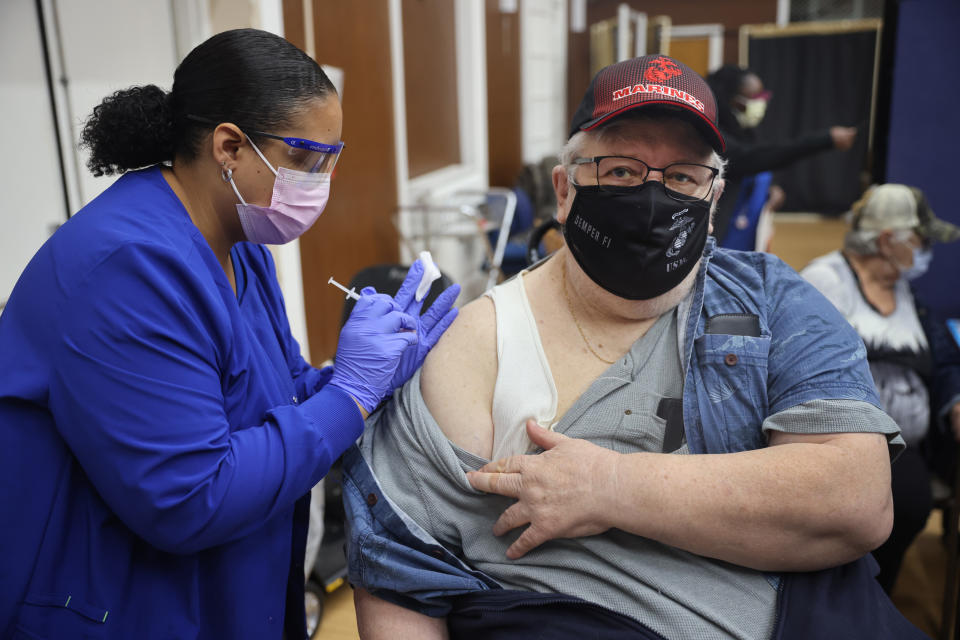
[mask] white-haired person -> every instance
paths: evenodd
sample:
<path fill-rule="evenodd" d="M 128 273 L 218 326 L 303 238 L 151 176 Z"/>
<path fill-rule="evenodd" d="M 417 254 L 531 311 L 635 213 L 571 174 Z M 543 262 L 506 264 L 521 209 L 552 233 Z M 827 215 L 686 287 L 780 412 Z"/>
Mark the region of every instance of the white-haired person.
<path fill-rule="evenodd" d="M 921 190 L 901 184 L 887 184 L 871 187 L 853 207 L 852 229 L 846 235 L 843 248 L 813 260 L 800 274 L 819 289 L 837 308 L 862 337 L 878 395 L 887 413 L 896 421 L 908 446 L 892 467 L 892 486 L 894 502 L 894 526 L 889 539 L 873 553 L 882 569 L 877 579 L 888 593 L 892 591 L 906 550 L 924 527 L 932 507 L 930 468 L 935 467 L 948 478 L 954 439 L 960 440 L 960 352 L 941 321 L 914 296 L 910 281 L 925 273 L 932 258 L 932 244 L 960 240 L 960 228 L 935 217 Z"/>
<path fill-rule="evenodd" d="M 566 245 L 548 259 L 465 306 L 417 375 L 369 420 L 362 444 L 344 454 L 344 499 L 349 522 L 348 561 L 362 638 L 383 638 L 650 638 L 910 638 L 922 636 L 894 608 L 874 578 L 876 565 L 868 554 L 888 536 L 891 521 L 890 460 L 903 445 L 896 425 L 879 407 L 860 339 L 827 300 L 773 255 L 719 250 L 709 235 L 710 217 L 722 188 L 723 139 L 716 127 L 716 101 L 702 77 L 674 59 L 655 55 L 626 60 L 598 72 L 573 118 L 570 137 L 552 176 Z"/>

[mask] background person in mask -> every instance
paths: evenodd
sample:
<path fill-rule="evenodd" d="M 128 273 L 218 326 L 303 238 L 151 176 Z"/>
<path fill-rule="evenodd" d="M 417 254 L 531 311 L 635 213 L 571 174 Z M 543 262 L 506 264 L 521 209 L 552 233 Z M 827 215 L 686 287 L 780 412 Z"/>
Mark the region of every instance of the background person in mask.
<path fill-rule="evenodd" d="M 750 217 L 756 214 L 751 208 L 753 190 L 769 191 L 769 195 L 760 194 L 760 204 L 769 199 L 769 211 L 777 210 L 784 200 L 783 190 L 772 183 L 770 172 L 817 153 L 832 149 L 849 150 L 854 143 L 857 131 L 855 127 L 834 126 L 825 131 L 813 132 L 792 140 L 763 140 L 758 137 L 756 128 L 763 119 L 771 93 L 765 90 L 762 80 L 753 71 L 733 65 L 725 65 L 706 78 L 716 97 L 718 105 L 718 125 L 726 141 L 727 181 L 714 218 L 714 234 L 720 246 L 741 249 L 754 249 L 753 235 L 736 231 L 755 230 L 758 221 Z"/>
<path fill-rule="evenodd" d="M 906 549 L 924 527 L 931 509 L 930 468 L 937 468 L 950 483 L 952 461 L 942 454 L 955 452 L 954 440 L 960 441 L 960 352 L 944 326 L 914 295 L 909 281 L 925 273 L 932 257 L 932 243 L 960 240 L 960 229 L 935 217 L 921 191 L 904 185 L 888 184 L 872 187 L 853 207 L 852 229 L 846 236 L 844 248 L 813 260 L 800 274 L 818 288 L 835 306 L 861 336 L 881 403 L 899 426 L 908 448 L 892 466 L 892 485 L 894 504 L 894 527 L 888 540 L 874 552 L 882 570 L 878 578 L 887 593 L 893 588 Z"/>
<path fill-rule="evenodd" d="M 921 637 L 896 611 L 877 583 L 868 552 L 887 538 L 891 519 L 889 458 L 902 448 L 897 426 L 879 407 L 860 340 L 829 302 L 775 256 L 718 249 L 708 234 L 710 212 L 722 189 L 722 138 L 716 127 L 716 103 L 702 77 L 666 56 L 647 56 L 618 63 L 597 73 L 572 121 L 570 136 L 552 176 L 567 247 L 466 306 L 416 376 L 369 420 L 363 440 L 345 454 L 345 504 L 350 522 L 349 566 L 363 638 L 808 638 L 908 638 Z"/>
<path fill-rule="evenodd" d="M 171 93 L 150 85 L 116 92 L 97 107 L 82 133 L 94 174 L 125 174 L 51 236 L 24 271 L 0 319 L 0 516 L 0 636 L 40 638 L 304 638 L 303 560 L 310 489 L 363 430 L 363 418 L 410 375 L 456 313 L 448 310 L 458 291 L 448 291 L 420 318 L 415 293 L 423 268 L 416 264 L 395 299 L 366 289 L 341 332 L 334 368 L 314 369 L 303 358 L 289 328 L 270 253 L 262 243 L 284 243 L 303 233 L 319 217 L 330 194 L 330 175 L 341 149 L 341 106 L 336 91 L 317 63 L 281 37 L 254 29 L 220 33 L 195 48 L 176 69 Z"/>

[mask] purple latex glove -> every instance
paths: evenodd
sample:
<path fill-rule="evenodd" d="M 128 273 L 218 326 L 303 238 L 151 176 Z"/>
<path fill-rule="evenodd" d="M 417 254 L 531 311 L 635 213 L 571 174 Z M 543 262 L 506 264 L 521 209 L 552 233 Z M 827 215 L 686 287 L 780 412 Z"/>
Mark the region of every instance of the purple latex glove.
<path fill-rule="evenodd" d="M 377 293 L 371 286 L 361 290 L 361 296 L 340 333 L 337 349 L 333 374 L 328 384 L 349 394 L 369 413 L 394 389 L 392 381 L 401 357 L 417 343 L 417 321 L 401 309 L 390 296 Z"/>
<path fill-rule="evenodd" d="M 454 284 L 439 295 L 424 314 L 420 316 L 423 300 L 417 301 L 415 295 L 424 271 L 421 261 L 417 259 L 411 266 L 405 279 L 394 299 L 399 308 L 416 319 L 418 340 L 416 344 L 409 347 L 404 353 L 393 377 L 393 389 L 398 388 L 405 383 L 422 364 L 428 353 L 457 316 L 458 310 L 452 306 L 461 291 L 459 285 Z"/>

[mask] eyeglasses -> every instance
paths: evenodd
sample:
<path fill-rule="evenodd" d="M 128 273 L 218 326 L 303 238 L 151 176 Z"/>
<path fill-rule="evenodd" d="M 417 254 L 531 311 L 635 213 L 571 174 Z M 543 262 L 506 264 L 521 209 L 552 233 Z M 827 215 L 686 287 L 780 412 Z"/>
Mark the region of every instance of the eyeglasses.
<path fill-rule="evenodd" d="M 283 141 L 287 146 L 287 154 L 292 164 L 304 171 L 311 173 L 331 173 L 345 145 L 342 141 L 333 145 L 322 143 L 299 137 L 287 137 L 242 127 L 241 131 L 248 135 Z M 187 115 L 188 119 L 198 122 L 214 125 L 219 124 L 217 121 L 199 116 Z"/>
<path fill-rule="evenodd" d="M 667 194 L 676 200 L 688 202 L 708 198 L 714 181 L 720 170 L 706 165 L 691 163 L 674 163 L 662 168 L 652 167 L 638 159 L 625 156 L 598 156 L 590 158 L 579 158 L 573 161 L 574 166 L 595 164 L 596 170 L 591 177 L 595 182 L 580 182 L 586 186 L 615 187 L 627 187 L 638 186 L 646 182 L 650 172 L 660 172 L 660 180 L 666 189 Z"/>

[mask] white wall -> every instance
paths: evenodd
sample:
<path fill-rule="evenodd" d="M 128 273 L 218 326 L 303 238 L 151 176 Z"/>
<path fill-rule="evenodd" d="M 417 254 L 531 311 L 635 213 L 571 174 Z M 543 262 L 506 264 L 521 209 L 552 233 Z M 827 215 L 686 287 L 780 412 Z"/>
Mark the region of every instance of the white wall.
<path fill-rule="evenodd" d="M 59 79 L 54 86 L 56 111 L 52 108 L 45 69 L 39 19 L 34 0 L 1 0 L 0 5 L 0 97 L 4 111 L 0 123 L 0 138 L 7 153 L 0 154 L 0 193 L 4 194 L 0 215 L 0 303 L 4 304 L 27 262 L 58 225 L 110 185 L 116 177 L 94 178 L 85 166 L 88 153 L 78 148 L 79 135 L 86 118 L 103 98 L 114 91 L 136 85 L 155 84 L 169 91 L 176 65 L 189 50 L 215 32 L 248 25 L 283 34 L 281 0 L 209 0 L 179 0 L 99 0 L 95 3 L 54 0 L 42 0 L 53 77 Z M 292 243 L 274 252 L 293 333 L 308 354 L 298 244 Z M 67 184 L 65 197 L 57 146 L 62 150 Z M 55 118 L 60 126 L 60 141 L 55 134 Z"/>
<path fill-rule="evenodd" d="M 523 134 L 522 149 L 524 163 L 539 162 L 544 156 L 557 154 L 567 138 L 566 97 L 567 35 L 567 0 L 522 0 L 520 5 L 521 17 L 520 47 L 521 51 L 522 121 Z"/>
<path fill-rule="evenodd" d="M 115 91 L 137 85 L 155 84 L 166 90 L 170 90 L 174 70 L 178 61 L 171 4 L 152 0 L 103 0 L 93 3 L 47 0 L 48 25 L 55 21 L 50 33 L 60 36 L 51 40 L 54 51 L 59 43 L 60 53 L 54 60 L 56 74 L 66 78 L 65 90 L 58 95 L 58 110 L 66 124 L 60 134 L 69 136 L 71 151 L 75 151 L 83 123 L 105 96 Z M 90 201 L 114 181 L 115 177 L 95 177 L 85 168 L 88 152 L 80 151 L 76 172 L 79 190 L 79 201 L 71 203 L 76 209 Z"/>
<path fill-rule="evenodd" d="M 24 266 L 57 225 L 107 187 L 115 178 L 95 178 L 85 168 L 87 153 L 78 149 L 79 133 L 86 118 L 106 94 L 136 84 L 154 83 L 169 89 L 176 60 L 170 4 L 146 0 L 100 0 L 97 4 L 43 0 L 43 5 L 54 87 L 56 109 L 52 108 L 44 62 L 39 18 L 33 0 L 4 0 L 0 6 L 0 87 L 4 117 L 0 119 L 0 135 L 6 153 L 0 155 L 0 193 L 5 194 L 0 216 L 0 303 L 5 301 Z M 67 195 L 65 200 L 58 144 L 63 154 Z M 55 136 L 55 118 L 60 127 L 60 140 Z"/>
<path fill-rule="evenodd" d="M 40 32 L 34 0 L 4 0 L 0 7 L 0 102 L 3 116 L 0 120 L 0 139 L 4 152 L 0 154 L 0 191 L 3 195 L 0 211 L 0 306 L 5 303 L 18 277 L 34 253 L 58 225 L 67 219 L 67 209 L 63 193 L 52 115 L 44 66 Z"/>

